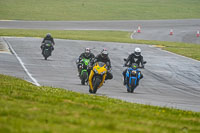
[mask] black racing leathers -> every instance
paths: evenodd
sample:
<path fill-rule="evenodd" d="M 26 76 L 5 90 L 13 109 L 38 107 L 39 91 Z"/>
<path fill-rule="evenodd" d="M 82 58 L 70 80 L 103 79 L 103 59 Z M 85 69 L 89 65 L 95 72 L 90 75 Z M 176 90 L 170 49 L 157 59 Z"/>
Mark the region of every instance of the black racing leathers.
<path fill-rule="evenodd" d="M 111 62 L 109 57 L 105 58 L 102 58 L 101 54 L 97 55 L 94 59 L 94 60 L 91 61 L 91 65 L 92 67 L 94 63 L 99 62 L 103 62 L 107 65 L 108 69 L 107 75 L 105 80 L 110 79 L 114 78 L 113 77 L 112 73 L 111 72 Z"/>
<path fill-rule="evenodd" d="M 141 55 L 137 56 L 133 53 L 129 55 L 125 64 L 126 67 L 127 65 L 131 66 L 131 64 L 136 63 L 138 66 L 139 67 L 141 63 L 141 67 L 143 68 L 144 67 L 143 60 L 143 56 Z"/>
<path fill-rule="evenodd" d="M 52 42 L 54 46 L 55 44 L 53 37 L 45 37 L 42 42 L 43 43 L 45 43 L 46 40 L 48 40 Z"/>

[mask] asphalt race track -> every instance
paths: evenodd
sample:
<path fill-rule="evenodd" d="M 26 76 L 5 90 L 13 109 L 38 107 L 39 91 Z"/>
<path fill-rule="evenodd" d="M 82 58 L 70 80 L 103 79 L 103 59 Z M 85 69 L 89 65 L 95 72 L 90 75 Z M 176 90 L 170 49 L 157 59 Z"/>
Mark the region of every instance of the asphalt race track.
<path fill-rule="evenodd" d="M 5 21 L 1 20 L 0 23 L 0 29 L 39 29 L 60 30 L 110 30 L 127 31 L 132 32 L 137 31 L 139 25 L 141 28 L 141 33 L 137 34 L 133 34 L 132 38 L 136 39 L 149 40 L 169 41 L 182 42 L 193 43 L 200 44 L 200 37 L 196 37 L 197 31 L 199 30 L 200 32 L 200 19 L 186 19 L 182 20 L 135 20 L 113 21 Z M 169 34 L 171 29 L 173 29 L 173 34 L 171 37 Z"/>
<path fill-rule="evenodd" d="M 56 45 L 52 55 L 47 61 L 42 58 L 40 47 L 42 39 L 40 38 L 12 38 L 4 37 L 4 41 L 8 43 L 16 54 L 18 59 L 13 54 L 7 53 L 0 53 L 0 73 L 19 77 L 29 81 L 34 82 L 27 74 L 27 72 L 41 85 L 65 88 L 67 89 L 84 93 L 89 93 L 87 84 L 84 86 L 80 84 L 80 80 L 77 75 L 77 70 L 75 62 L 80 53 L 83 52 L 85 47 L 89 47 L 92 48 L 95 55 L 101 51 L 101 49 L 106 48 L 108 49 L 112 64 L 113 80 L 107 80 L 104 86 L 97 91 L 97 95 L 102 95 L 120 99 L 131 102 L 170 107 L 187 110 L 200 111 L 200 62 L 168 52 L 164 51 L 159 48 L 153 47 L 149 45 L 128 44 L 120 43 L 103 42 L 83 41 L 79 41 L 55 39 Z M 135 47 L 141 47 L 144 58 L 148 63 L 146 64 L 145 69 L 141 70 L 145 77 L 141 81 L 139 86 L 133 94 L 126 92 L 126 88 L 122 83 L 122 71 L 126 68 L 123 68 L 123 58 L 127 57 L 129 53 L 133 51 Z M 20 63 L 19 58 L 27 70 L 26 73 Z"/>

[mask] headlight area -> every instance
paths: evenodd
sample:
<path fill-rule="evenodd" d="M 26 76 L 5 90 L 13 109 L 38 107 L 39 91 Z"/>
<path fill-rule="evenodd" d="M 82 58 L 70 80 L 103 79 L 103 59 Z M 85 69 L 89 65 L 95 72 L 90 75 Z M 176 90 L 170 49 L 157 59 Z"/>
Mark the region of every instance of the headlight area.
<path fill-rule="evenodd" d="M 103 75 L 107 72 L 105 71 L 100 73 L 102 74 L 100 75 Z"/>
<path fill-rule="evenodd" d="M 137 72 L 136 71 L 132 71 L 131 74 L 132 76 L 136 76 L 137 74 Z"/>
<path fill-rule="evenodd" d="M 97 75 L 98 73 L 98 72 L 94 67 L 94 71 Z"/>

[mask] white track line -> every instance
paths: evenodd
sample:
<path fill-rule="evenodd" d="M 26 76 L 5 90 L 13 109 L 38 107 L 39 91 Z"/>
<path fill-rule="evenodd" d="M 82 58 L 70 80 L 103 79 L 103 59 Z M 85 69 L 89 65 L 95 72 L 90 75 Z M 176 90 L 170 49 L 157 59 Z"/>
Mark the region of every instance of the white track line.
<path fill-rule="evenodd" d="M 133 39 L 133 35 L 136 33 L 136 30 L 135 30 L 131 33 L 130 38 Z"/>
<path fill-rule="evenodd" d="M 133 39 L 133 31 L 130 36 L 131 39 Z"/>
<path fill-rule="evenodd" d="M 21 59 L 14 50 L 10 44 L 7 40 L 3 38 L 4 41 L 6 42 L 10 49 L 13 54 L 15 55 L 17 59 L 20 63 L 22 67 L 26 73 L 31 79 L 34 83 L 35 85 L 40 86 L 41 86 L 35 78 L 30 74 L 28 70 L 25 66 Z"/>

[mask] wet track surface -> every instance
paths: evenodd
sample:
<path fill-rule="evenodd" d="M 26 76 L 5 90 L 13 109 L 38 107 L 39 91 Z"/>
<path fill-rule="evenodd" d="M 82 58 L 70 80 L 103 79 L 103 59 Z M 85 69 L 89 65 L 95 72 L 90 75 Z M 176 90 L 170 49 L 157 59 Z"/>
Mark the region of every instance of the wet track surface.
<path fill-rule="evenodd" d="M 101 89 L 97 91 L 97 95 L 103 95 L 124 100 L 126 101 L 146 104 L 163 106 L 196 111 L 200 111 L 200 62 L 181 56 L 168 52 L 159 49 L 148 45 L 127 44 L 121 43 L 100 42 L 86 41 L 78 41 L 55 39 L 56 45 L 52 55 L 47 61 L 42 58 L 40 47 L 42 39 L 36 38 L 4 38 L 12 47 L 24 64 L 32 76 L 37 80 L 40 85 L 59 87 L 79 92 L 88 93 L 88 85 L 84 86 L 80 84 L 80 80 L 77 75 L 77 70 L 75 62 L 80 53 L 87 47 L 92 48 L 95 55 L 100 52 L 103 47 L 108 49 L 112 64 L 113 80 L 108 80 Z M 133 51 L 138 45 L 143 51 L 143 55 L 147 63 L 144 69 L 141 70 L 145 77 L 141 81 L 139 86 L 133 94 L 126 92 L 126 88 L 122 83 L 122 72 L 125 68 L 122 67 L 123 63 L 123 58 L 127 57 L 129 53 Z M 0 73 L 19 77 L 27 80 L 33 82 L 27 75 L 14 55 L 6 53 L 0 53 Z"/>

